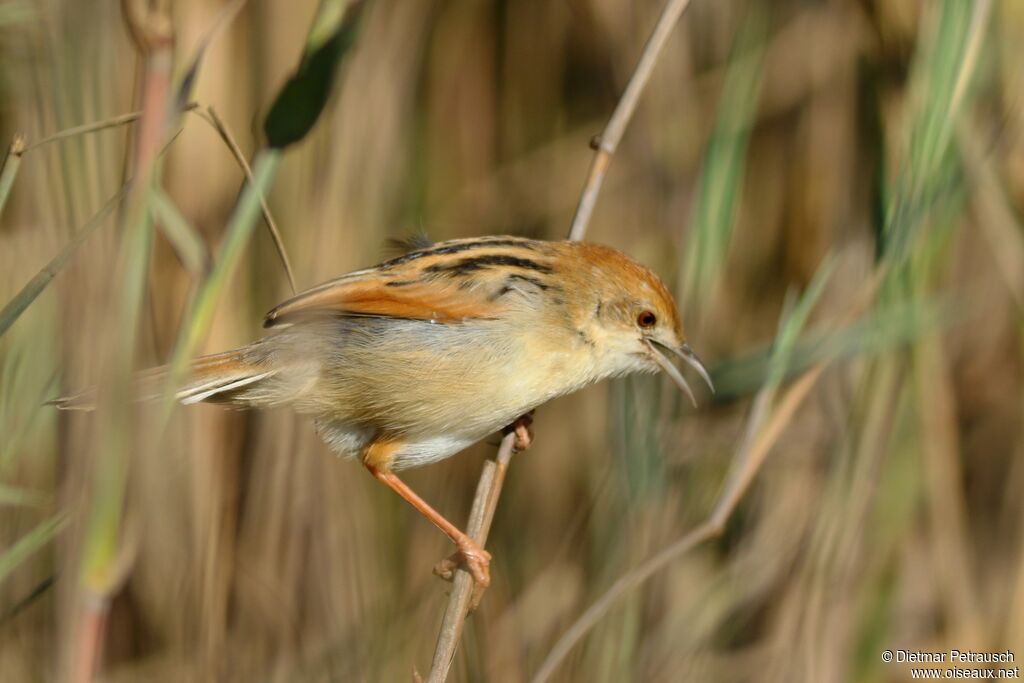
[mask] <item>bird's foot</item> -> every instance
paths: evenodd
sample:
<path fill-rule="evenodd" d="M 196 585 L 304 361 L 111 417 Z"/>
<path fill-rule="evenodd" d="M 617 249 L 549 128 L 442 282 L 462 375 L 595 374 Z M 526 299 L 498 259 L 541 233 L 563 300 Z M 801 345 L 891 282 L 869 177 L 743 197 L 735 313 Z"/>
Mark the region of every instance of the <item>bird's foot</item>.
<path fill-rule="evenodd" d="M 449 581 L 453 580 L 455 570 L 462 567 L 471 574 L 478 589 L 488 588 L 490 581 L 489 566 L 492 555 L 467 536 L 456 541 L 456 552 L 436 565 L 433 572 L 438 576 Z"/>
<path fill-rule="evenodd" d="M 515 439 L 513 447 L 516 452 L 521 452 L 526 450 L 532 445 L 533 439 L 533 432 L 531 428 L 533 421 L 534 411 L 531 411 L 520 417 L 510 425 L 503 430 L 504 434 L 515 433 Z"/>

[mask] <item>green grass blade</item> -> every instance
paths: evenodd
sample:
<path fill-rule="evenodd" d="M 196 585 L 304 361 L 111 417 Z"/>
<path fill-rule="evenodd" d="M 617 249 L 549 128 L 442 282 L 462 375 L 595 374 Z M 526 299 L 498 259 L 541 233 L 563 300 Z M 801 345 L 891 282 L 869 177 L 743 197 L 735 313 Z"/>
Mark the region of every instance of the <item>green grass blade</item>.
<path fill-rule="evenodd" d="M 110 199 L 101 208 L 79 231 L 75 238 L 70 242 L 6 304 L 0 312 L 0 336 L 2 336 L 43 291 L 95 229 L 102 225 L 108 214 L 116 208 L 128 190 L 130 185 L 126 184 Z"/>
<path fill-rule="evenodd" d="M 835 260 L 828 254 L 819 266 L 812 280 L 789 314 L 785 316 L 781 323 L 768 364 L 765 386 L 772 392 L 783 381 L 792 358 L 794 347 L 800 334 L 805 327 L 810 314 L 821 295 L 828 281 L 835 269 Z"/>
<path fill-rule="evenodd" d="M 234 0 L 222 9 L 219 15 L 200 38 L 196 47 L 180 76 L 176 78 L 177 84 L 174 89 L 175 95 L 173 100 L 174 116 L 180 115 L 187 108 L 203 60 L 209 48 L 214 41 L 227 27 L 234 19 L 245 4 L 245 0 Z M 172 116 L 168 123 L 174 120 Z"/>
<path fill-rule="evenodd" d="M 695 204 L 685 251 L 684 277 L 681 300 L 685 311 L 699 310 L 699 304 L 711 289 L 722 268 L 733 227 L 735 210 L 744 172 L 746 152 L 758 102 L 763 61 L 765 24 L 764 10 L 754 5 L 737 38 L 727 70 L 718 108 L 717 119 L 706 149 L 697 186 Z"/>
<path fill-rule="evenodd" d="M 898 264 L 907 257 L 911 244 L 929 216 L 950 197 L 950 189 L 961 186 L 960 166 L 952 143 L 964 109 L 963 104 L 977 65 L 977 45 L 981 40 L 987 25 L 987 0 L 976 3 L 946 0 L 936 4 L 923 30 L 923 38 L 912 65 L 911 88 L 912 106 L 907 126 L 908 142 L 905 159 L 891 189 L 882 233 L 882 253 Z"/>
<path fill-rule="evenodd" d="M 210 255 L 206 245 L 199 233 L 183 214 L 173 200 L 158 186 L 154 186 L 150 197 L 151 205 L 158 224 L 186 268 L 194 275 L 200 275 L 208 271 L 210 264 Z"/>
<path fill-rule="evenodd" d="M 253 182 L 245 185 L 226 230 L 226 235 L 221 252 L 209 276 L 201 285 L 186 314 L 170 365 L 167 398 L 164 405 L 169 408 L 172 388 L 176 386 L 185 372 L 187 366 L 211 323 L 217 302 L 224 287 L 235 268 L 258 220 L 261 211 L 260 199 L 269 189 L 273 181 L 281 154 L 276 150 L 264 150 L 258 154 L 253 165 Z"/>
<path fill-rule="evenodd" d="M 22 158 L 26 145 L 26 140 L 20 135 L 16 135 L 10 146 L 0 173 L 0 215 L 1 217 L 7 200 L 15 182 L 21 163 Z"/>
<path fill-rule="evenodd" d="M 0 506 L 25 507 L 41 508 L 51 502 L 51 496 L 43 492 L 15 487 L 0 483 Z"/>
<path fill-rule="evenodd" d="M 14 0 L 0 3 L 0 28 L 4 28 L 26 23 L 37 21 L 41 18 L 41 10 L 33 3 Z"/>
<path fill-rule="evenodd" d="M 66 513 L 59 513 L 38 525 L 0 555 L 0 584 L 4 581 L 21 563 L 48 543 L 66 524 L 68 520 Z"/>
<path fill-rule="evenodd" d="M 126 408 L 131 402 L 131 377 L 146 284 L 153 235 L 152 216 L 146 201 L 148 194 L 134 198 L 135 206 L 128 209 L 125 224 L 123 263 L 119 301 L 116 305 L 118 334 L 110 351 L 110 372 L 109 393 L 101 399 L 101 405 L 97 415 L 99 448 L 104 457 L 97 458 L 93 475 L 89 515 L 87 519 L 83 547 L 82 584 L 95 595 L 107 595 L 116 577 L 120 524 L 128 474 L 129 456 L 135 423 Z"/>
<path fill-rule="evenodd" d="M 354 44 L 359 30 L 363 1 L 322 0 L 309 33 L 305 51 L 297 72 L 287 81 L 278 94 L 264 122 L 264 132 L 270 147 L 281 149 L 302 139 L 312 129 L 326 104 L 341 60 Z"/>
<path fill-rule="evenodd" d="M 953 304 L 920 303 L 914 304 L 905 302 L 899 305 L 886 306 L 852 324 L 839 329 L 811 329 L 794 341 L 785 368 L 783 380 L 822 361 L 874 355 L 915 340 L 929 331 L 948 325 L 954 320 Z M 770 347 L 766 345 L 720 363 L 711 370 L 718 398 L 736 397 L 755 390 L 762 385 L 773 371 L 773 359 L 777 353 L 777 343 Z"/>

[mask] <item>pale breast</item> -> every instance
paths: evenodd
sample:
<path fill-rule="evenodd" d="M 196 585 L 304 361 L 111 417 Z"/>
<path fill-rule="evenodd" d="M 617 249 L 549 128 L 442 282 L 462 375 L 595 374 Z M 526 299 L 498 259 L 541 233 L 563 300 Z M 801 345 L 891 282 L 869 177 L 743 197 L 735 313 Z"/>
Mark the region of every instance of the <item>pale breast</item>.
<path fill-rule="evenodd" d="M 444 458 L 513 422 L 516 418 L 553 397 L 571 391 L 587 381 L 586 367 L 578 367 L 579 354 L 569 354 L 561 341 L 538 346 L 537 337 L 496 321 L 474 321 L 470 324 L 436 324 L 425 321 L 372 318 L 339 318 L 306 323 L 289 330 L 280 354 L 294 356 L 296 362 L 318 367 L 316 383 L 293 401 L 300 411 L 316 416 L 324 437 L 338 452 L 347 454 L 377 434 L 409 445 L 396 456 L 403 466 L 413 466 Z"/>

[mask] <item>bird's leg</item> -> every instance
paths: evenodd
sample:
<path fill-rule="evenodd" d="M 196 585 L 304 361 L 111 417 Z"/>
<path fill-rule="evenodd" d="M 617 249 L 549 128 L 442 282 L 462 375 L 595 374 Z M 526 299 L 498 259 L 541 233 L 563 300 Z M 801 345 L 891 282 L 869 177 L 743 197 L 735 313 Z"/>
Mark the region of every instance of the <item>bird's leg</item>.
<path fill-rule="evenodd" d="M 471 538 L 429 505 L 394 474 L 372 464 L 364 456 L 364 464 L 373 476 L 390 488 L 436 526 L 454 542 L 457 550 L 452 556 L 438 564 L 434 571 L 443 578 L 452 580 L 454 567 L 464 566 L 480 588 L 485 588 L 490 584 L 489 567 L 491 555 L 481 547 Z"/>
<path fill-rule="evenodd" d="M 533 433 L 531 428 L 533 421 L 534 411 L 532 410 L 518 418 L 510 425 L 503 429 L 503 434 L 515 433 L 516 437 L 515 442 L 513 446 L 516 452 L 521 452 L 526 450 L 532 445 L 533 437 Z"/>

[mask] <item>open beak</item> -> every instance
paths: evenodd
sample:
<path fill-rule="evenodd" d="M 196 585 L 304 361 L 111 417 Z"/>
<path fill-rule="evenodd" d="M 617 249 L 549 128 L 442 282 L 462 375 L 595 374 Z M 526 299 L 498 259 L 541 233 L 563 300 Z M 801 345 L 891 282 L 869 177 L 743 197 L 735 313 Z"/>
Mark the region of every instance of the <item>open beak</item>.
<path fill-rule="evenodd" d="M 678 369 L 660 349 L 665 349 L 682 359 L 696 371 L 708 385 L 713 394 L 714 387 L 706 368 L 689 346 L 685 344 L 679 349 L 667 346 L 649 339 L 645 339 L 646 344 L 652 355 L 653 359 L 659 366 L 690 399 L 694 406 L 697 407 L 697 401 L 689 385 Z"/>
<path fill-rule="evenodd" d="M 684 343 L 680 349 L 669 348 L 671 351 L 681 358 L 697 372 L 705 382 L 712 393 L 716 393 L 713 383 L 707 370 L 703 363 L 689 345 Z"/>

